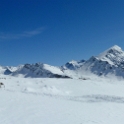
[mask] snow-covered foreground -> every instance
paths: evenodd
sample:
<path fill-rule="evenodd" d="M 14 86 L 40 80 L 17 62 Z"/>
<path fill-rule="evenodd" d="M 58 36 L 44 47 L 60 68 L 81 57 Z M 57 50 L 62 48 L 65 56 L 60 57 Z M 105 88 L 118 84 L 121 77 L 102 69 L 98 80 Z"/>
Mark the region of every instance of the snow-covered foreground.
<path fill-rule="evenodd" d="M 123 124 L 124 122 L 124 115 L 123 117 L 124 109 L 124 80 L 120 81 L 118 80 L 114 80 L 94 77 L 87 80 L 71 79 L 65 79 L 31 78 L 16 78 L 7 76 L 9 77 L 4 78 L 0 78 L 0 82 L 2 82 L 5 84 L 5 88 L 0 88 L 0 124 Z"/>

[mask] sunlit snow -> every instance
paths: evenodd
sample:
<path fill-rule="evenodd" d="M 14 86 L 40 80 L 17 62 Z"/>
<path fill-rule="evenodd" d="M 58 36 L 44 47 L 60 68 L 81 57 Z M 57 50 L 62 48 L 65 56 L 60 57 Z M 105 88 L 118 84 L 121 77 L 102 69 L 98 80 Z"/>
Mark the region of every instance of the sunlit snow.
<path fill-rule="evenodd" d="M 0 90 L 0 99 L 1 97 L 0 106 L 0 124 L 59 124 L 95 124 L 93 123 L 102 124 L 118 124 L 116 123 L 123 124 L 124 122 L 123 114 L 124 112 L 124 81 L 120 79 L 109 79 L 99 78 L 95 76 L 88 77 L 90 78 L 86 80 L 78 79 L 59 79 L 53 78 L 55 79 L 45 78 L 19 78 L 8 76 L 1 76 L 0 81 L 5 84 L 5 89 L 3 86 Z"/>

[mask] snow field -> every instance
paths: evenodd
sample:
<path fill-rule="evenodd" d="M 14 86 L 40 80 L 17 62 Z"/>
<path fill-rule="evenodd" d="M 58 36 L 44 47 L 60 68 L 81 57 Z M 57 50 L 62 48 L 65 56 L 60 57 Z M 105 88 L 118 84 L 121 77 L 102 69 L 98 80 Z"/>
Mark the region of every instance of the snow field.
<path fill-rule="evenodd" d="M 124 123 L 123 113 L 124 113 L 124 80 L 108 79 L 91 77 L 87 80 L 71 79 L 61 79 L 39 78 L 17 78 L 8 76 L 6 79 L 0 79 L 0 82 L 3 82 L 5 85 L 5 89 L 3 88 L 0 89 L 0 124 L 59 124 L 111 124 L 109 123 L 115 124 L 119 123 L 120 124 Z"/>

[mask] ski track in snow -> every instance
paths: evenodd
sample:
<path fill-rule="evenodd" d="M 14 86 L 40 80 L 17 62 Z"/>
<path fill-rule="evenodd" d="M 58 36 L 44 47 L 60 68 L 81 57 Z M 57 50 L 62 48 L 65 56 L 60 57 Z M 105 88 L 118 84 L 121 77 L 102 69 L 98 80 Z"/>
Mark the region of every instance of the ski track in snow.
<path fill-rule="evenodd" d="M 25 91 L 27 90 L 25 89 L 26 90 L 21 92 L 21 93 L 26 94 L 38 95 L 50 97 L 54 98 L 61 99 L 69 100 L 77 102 L 85 102 L 89 103 L 102 102 L 107 102 L 120 103 L 124 103 L 124 97 L 115 96 L 103 95 L 96 94 L 94 95 L 95 94 L 90 95 L 78 96 L 74 96 L 60 95 L 49 94 L 51 93 L 47 94 L 49 93 L 39 93 L 35 92 L 35 90 L 30 88 L 26 88 L 30 90 Z M 14 92 L 16 91 L 10 90 L 5 90 L 10 92 Z"/>

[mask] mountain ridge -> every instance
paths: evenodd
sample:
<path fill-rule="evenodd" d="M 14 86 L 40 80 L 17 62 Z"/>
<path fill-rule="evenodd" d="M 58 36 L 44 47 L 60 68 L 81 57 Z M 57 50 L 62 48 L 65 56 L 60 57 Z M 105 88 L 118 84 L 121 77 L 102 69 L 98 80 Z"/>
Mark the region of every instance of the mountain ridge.
<path fill-rule="evenodd" d="M 25 64 L 20 66 L 14 67 L 10 66 L 2 67 L 1 65 L 0 73 L 6 75 L 16 76 L 31 77 L 35 77 L 40 78 L 38 77 L 47 78 L 45 77 L 52 78 L 71 78 L 75 77 L 73 75 L 82 75 L 86 72 L 89 72 L 90 74 L 94 74 L 98 76 L 106 76 L 111 74 L 111 75 L 123 77 L 124 79 L 124 52 L 119 46 L 115 45 L 112 47 L 111 47 L 98 55 L 90 57 L 88 60 L 83 60 L 77 61 L 73 60 L 60 67 L 48 65 L 48 64 L 39 63 L 31 64 Z M 72 73 L 73 71 L 73 74 Z"/>

